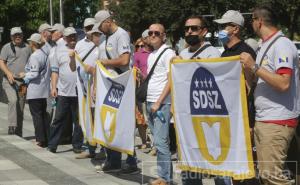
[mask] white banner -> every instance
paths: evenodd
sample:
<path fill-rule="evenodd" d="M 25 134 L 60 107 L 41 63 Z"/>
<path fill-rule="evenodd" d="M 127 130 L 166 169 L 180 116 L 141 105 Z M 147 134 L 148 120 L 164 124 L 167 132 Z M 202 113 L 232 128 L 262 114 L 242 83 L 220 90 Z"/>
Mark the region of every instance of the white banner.
<path fill-rule="evenodd" d="M 95 115 L 95 120 L 94 137 L 96 142 L 108 148 L 112 149 L 116 151 L 123 152 L 128 154 L 133 155 L 134 147 L 135 116 L 135 70 L 130 70 L 121 74 L 115 76 L 104 68 L 99 61 L 96 68 L 96 92 Z"/>
<path fill-rule="evenodd" d="M 236 179 L 245 179 L 253 177 L 255 175 L 252 155 L 246 96 L 245 82 L 243 72 L 238 57 L 229 57 L 225 58 L 194 60 L 177 60 L 171 64 L 171 76 L 172 102 L 176 128 L 178 139 L 179 148 L 180 168 L 184 170 L 216 175 L 230 176 Z"/>
<path fill-rule="evenodd" d="M 76 55 L 76 64 L 77 84 L 77 88 L 78 100 L 79 108 L 78 106 L 79 112 L 79 123 L 82 129 L 84 136 L 84 137 L 91 145 L 95 145 L 95 141 L 93 139 L 93 134 L 94 124 L 92 119 L 91 106 L 91 79 L 91 75 L 88 74 L 84 72 L 84 63 L 83 63 L 78 55 Z"/>

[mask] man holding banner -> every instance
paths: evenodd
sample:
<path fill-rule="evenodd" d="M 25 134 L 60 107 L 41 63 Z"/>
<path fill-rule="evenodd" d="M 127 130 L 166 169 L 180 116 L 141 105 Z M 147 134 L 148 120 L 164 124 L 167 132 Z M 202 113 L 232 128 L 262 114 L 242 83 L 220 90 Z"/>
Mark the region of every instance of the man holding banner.
<path fill-rule="evenodd" d="M 94 27 L 100 30 L 105 36 L 105 53 L 102 57 L 101 62 L 110 72 L 114 76 L 124 73 L 126 71 L 128 71 L 131 58 L 130 39 L 128 33 L 123 29 L 117 25 L 110 14 L 107 10 L 101 10 L 96 13 L 95 18 L 96 22 Z M 121 153 L 111 149 L 112 147 L 106 148 L 107 158 L 105 162 L 102 167 L 102 172 L 115 172 L 121 170 Z M 129 174 L 138 173 L 136 157 L 129 154 L 126 161 L 127 165 L 123 168 L 121 172 Z M 95 108 L 96 113 L 95 118 L 95 121 L 97 117 L 97 113 Z M 92 69 L 87 69 L 87 71 L 92 71 Z M 116 88 L 122 86 L 116 85 Z"/>
<path fill-rule="evenodd" d="M 207 34 L 208 30 L 206 26 L 206 21 L 203 17 L 199 16 L 192 16 L 186 20 L 185 27 L 185 39 L 186 41 L 189 45 L 189 47 L 185 49 L 180 53 L 179 58 L 185 59 L 202 58 L 217 58 L 221 55 L 219 51 L 208 42 L 204 42 L 205 35 Z M 182 171 L 182 181 L 183 185 L 201 185 L 202 183 L 202 174 L 193 172 L 186 171 Z M 214 179 L 216 185 L 221 184 L 230 184 L 230 179 L 226 178 L 224 179 L 218 177 Z"/>
<path fill-rule="evenodd" d="M 254 95 L 256 112 L 255 119 L 254 136 L 257 152 L 259 174 L 264 184 L 271 185 L 289 185 L 294 184 L 292 179 L 289 179 L 284 172 L 285 167 L 284 163 L 286 159 L 288 148 L 293 137 L 298 123 L 299 109 L 299 76 L 298 63 L 299 59 L 295 45 L 278 30 L 277 23 L 278 19 L 275 12 L 268 6 L 259 6 L 254 9 L 252 17 L 252 26 L 254 31 L 262 40 L 262 44 L 255 61 L 248 53 L 241 53 L 241 62 L 246 69 L 252 71 L 258 79 Z"/>

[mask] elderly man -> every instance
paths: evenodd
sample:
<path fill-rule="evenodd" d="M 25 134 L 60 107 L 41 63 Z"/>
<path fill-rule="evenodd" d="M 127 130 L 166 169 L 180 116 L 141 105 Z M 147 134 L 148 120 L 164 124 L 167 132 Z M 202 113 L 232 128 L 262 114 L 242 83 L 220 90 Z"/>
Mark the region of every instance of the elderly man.
<path fill-rule="evenodd" d="M 1 51 L 0 58 L 0 67 L 4 74 L 3 83 L 2 81 L 3 88 L 7 96 L 8 100 L 8 120 L 9 124 L 8 133 L 9 135 L 16 134 L 22 136 L 23 115 L 23 111 L 25 103 L 25 93 L 21 91 L 24 89 L 20 88 L 21 82 L 16 81 L 15 79 L 21 72 L 25 72 L 25 66 L 27 63 L 31 53 L 31 49 L 23 41 L 23 33 L 20 27 L 13 27 L 10 32 L 11 38 L 11 42 L 4 45 Z"/>
<path fill-rule="evenodd" d="M 55 97 L 57 96 L 57 106 L 54 120 L 50 126 L 50 135 L 48 145 L 48 151 L 55 153 L 63 130 L 63 126 L 66 122 L 65 117 L 70 111 L 72 115 L 72 121 L 74 124 L 73 141 L 72 139 L 73 151 L 75 153 L 81 153 L 81 149 L 83 136 L 81 129 L 78 122 L 78 102 L 76 90 L 76 73 L 71 71 L 69 65 L 71 59 L 69 53 L 74 51 L 77 40 L 77 33 L 73 27 L 69 27 L 64 30 L 63 34 L 67 44 L 65 45 L 58 46 L 52 61 L 51 61 L 51 69 L 52 73 L 51 80 L 52 96 Z"/>
<path fill-rule="evenodd" d="M 254 136 L 257 152 L 259 174 L 264 184 L 271 185 L 289 185 L 294 184 L 292 180 L 285 176 L 284 171 L 285 166 L 284 163 L 287 156 L 287 152 L 290 142 L 294 135 L 298 123 L 299 109 L 299 75 L 298 64 L 299 60 L 296 47 L 279 29 L 277 25 L 278 21 L 275 11 L 268 6 L 259 6 L 254 9 L 252 16 L 252 25 L 254 32 L 262 39 L 262 43 L 255 60 L 249 53 L 241 53 L 241 62 L 245 68 L 253 73 L 257 78 L 257 85 L 254 93 L 256 113 L 255 119 Z"/>

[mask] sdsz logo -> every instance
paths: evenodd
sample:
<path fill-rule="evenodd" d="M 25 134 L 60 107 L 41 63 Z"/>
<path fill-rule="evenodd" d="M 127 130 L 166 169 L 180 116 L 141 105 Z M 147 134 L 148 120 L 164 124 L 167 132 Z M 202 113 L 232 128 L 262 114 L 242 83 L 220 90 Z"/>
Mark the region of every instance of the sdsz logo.
<path fill-rule="evenodd" d="M 110 88 L 107 93 L 100 111 L 101 118 L 102 128 L 104 132 L 104 138 L 105 136 L 107 142 L 110 143 L 113 141 L 115 135 L 116 123 L 116 118 L 119 107 L 122 101 L 123 95 L 124 95 L 125 87 L 121 84 L 118 83 L 111 80 L 110 80 L 112 84 Z"/>
<path fill-rule="evenodd" d="M 192 77 L 190 88 L 190 107 L 193 125 L 198 145 L 200 152 L 205 159 L 209 162 L 215 165 L 219 165 L 225 161 L 228 154 L 230 145 L 230 121 L 228 111 L 222 93 L 219 88 L 214 76 L 211 72 L 206 69 L 200 66 L 194 73 Z"/>

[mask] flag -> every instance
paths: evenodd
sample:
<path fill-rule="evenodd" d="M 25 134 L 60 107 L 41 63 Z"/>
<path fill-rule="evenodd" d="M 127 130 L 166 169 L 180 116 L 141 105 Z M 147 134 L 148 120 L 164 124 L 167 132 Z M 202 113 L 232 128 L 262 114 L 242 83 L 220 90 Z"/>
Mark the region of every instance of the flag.
<path fill-rule="evenodd" d="M 91 106 L 91 101 L 92 103 L 91 96 L 91 86 L 92 76 L 84 72 L 84 64 L 79 56 L 76 53 L 76 66 L 77 82 L 78 106 L 79 112 L 78 110 L 79 118 L 79 123 L 83 132 L 84 136 L 84 138 L 88 141 L 90 145 L 94 145 L 96 144 L 93 138 L 93 130 L 94 125 L 92 117 Z"/>
<path fill-rule="evenodd" d="M 114 75 L 110 72 L 99 62 L 97 62 L 96 73 L 96 93 L 95 114 L 95 118 L 94 137 L 97 142 L 102 145 L 113 150 L 133 155 L 134 147 L 135 116 L 135 70 L 132 69 L 125 72 L 120 75 Z"/>
<path fill-rule="evenodd" d="M 178 141 L 179 154 L 180 162 L 179 167 L 183 170 L 215 175 L 230 176 L 236 179 L 244 179 L 251 178 L 255 176 L 251 145 L 249 125 L 248 118 L 245 82 L 242 68 L 238 57 L 228 57 L 224 58 L 209 59 L 177 60 L 171 64 L 171 77 L 172 111 L 174 112 L 175 124 Z"/>

